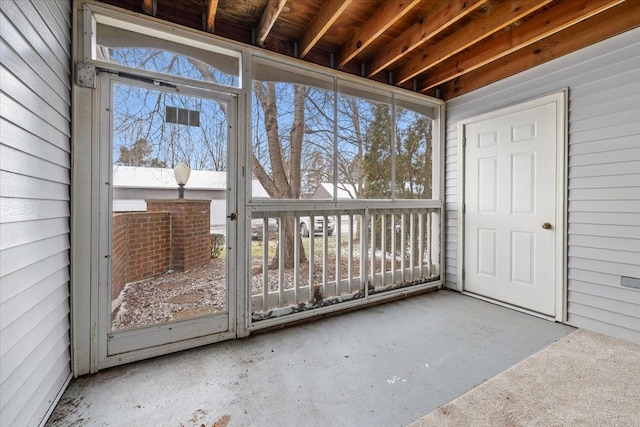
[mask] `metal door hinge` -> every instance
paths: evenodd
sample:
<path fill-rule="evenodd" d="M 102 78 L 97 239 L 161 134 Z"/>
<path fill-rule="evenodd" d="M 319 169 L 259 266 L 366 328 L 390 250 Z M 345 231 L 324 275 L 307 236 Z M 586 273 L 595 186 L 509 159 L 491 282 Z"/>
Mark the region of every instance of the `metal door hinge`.
<path fill-rule="evenodd" d="M 96 70 L 95 66 L 89 64 L 83 63 L 78 63 L 76 67 L 76 84 L 81 87 L 90 88 L 95 89 L 96 85 Z"/>

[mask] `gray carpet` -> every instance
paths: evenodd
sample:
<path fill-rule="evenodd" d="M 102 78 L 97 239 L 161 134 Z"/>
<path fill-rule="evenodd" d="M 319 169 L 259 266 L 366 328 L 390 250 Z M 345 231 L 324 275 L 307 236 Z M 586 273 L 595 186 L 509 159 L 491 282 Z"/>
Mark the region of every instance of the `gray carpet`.
<path fill-rule="evenodd" d="M 578 330 L 473 389 L 411 424 L 410 427 L 439 426 L 640 426 L 640 345 L 634 344 L 584 330 Z"/>

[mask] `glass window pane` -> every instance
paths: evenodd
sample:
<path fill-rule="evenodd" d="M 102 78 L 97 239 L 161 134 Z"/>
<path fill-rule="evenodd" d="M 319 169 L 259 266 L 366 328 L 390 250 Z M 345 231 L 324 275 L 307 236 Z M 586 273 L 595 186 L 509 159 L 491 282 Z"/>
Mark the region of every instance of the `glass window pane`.
<path fill-rule="evenodd" d="M 208 99 L 192 95 L 161 90 L 149 85 L 139 85 L 135 82 L 119 82 L 112 85 L 112 124 L 113 164 L 111 273 L 111 284 L 112 332 L 207 316 L 225 315 L 228 310 L 227 283 L 227 262 L 233 262 L 226 246 L 227 178 L 228 105 L 223 99 Z M 192 170 L 183 191 L 184 199 L 179 201 L 173 166 L 182 161 L 188 163 Z M 200 127 L 170 122 L 164 113 L 172 112 L 174 119 L 185 114 L 189 117 L 194 110 L 203 112 Z"/>
<path fill-rule="evenodd" d="M 338 99 L 338 155 L 337 159 L 338 171 L 338 198 L 369 199 L 391 199 L 392 195 L 391 158 L 391 108 L 390 103 L 373 101 L 369 99 L 341 93 Z"/>
<path fill-rule="evenodd" d="M 419 112 L 396 106 L 396 133 L 395 148 L 396 156 L 395 199 L 430 199 L 432 195 L 432 175 L 433 171 L 432 164 L 432 137 L 433 121 Z"/>
<path fill-rule="evenodd" d="M 97 47 L 94 59 L 117 64 L 131 68 L 155 72 L 234 87 L 240 87 L 240 58 L 222 53 L 204 50 L 162 39 L 102 24 L 97 24 L 96 31 L 96 41 Z"/>
<path fill-rule="evenodd" d="M 253 174 L 272 199 L 291 199 L 312 198 L 329 199 L 333 198 L 332 190 L 327 191 L 327 184 L 333 184 L 333 161 L 334 157 L 333 126 L 333 91 L 308 85 L 294 83 L 254 81 L 253 120 Z"/>
<path fill-rule="evenodd" d="M 116 84 L 114 88 L 114 106 L 116 106 L 113 125 L 113 149 L 114 163 L 118 165 L 151 167 L 172 168 L 181 161 L 188 163 L 193 170 L 226 171 L 226 143 L 227 139 L 226 104 L 206 99 L 130 85 Z M 202 112 L 198 126 L 189 125 L 189 112 Z"/>

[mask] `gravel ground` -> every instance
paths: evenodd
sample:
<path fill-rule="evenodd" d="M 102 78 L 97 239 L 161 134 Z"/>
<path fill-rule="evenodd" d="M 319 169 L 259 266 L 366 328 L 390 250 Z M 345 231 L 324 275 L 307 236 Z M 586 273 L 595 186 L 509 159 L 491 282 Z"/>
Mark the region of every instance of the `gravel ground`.
<path fill-rule="evenodd" d="M 226 311 L 226 293 L 225 260 L 214 258 L 207 264 L 196 267 L 188 271 L 168 273 L 148 279 L 127 284 L 122 293 L 122 305 L 113 313 L 112 322 L 112 330 L 118 330 L 170 321 L 177 320 Z"/>
<path fill-rule="evenodd" d="M 136 282 L 128 283 L 121 294 L 122 303 L 112 316 L 112 330 L 119 330 L 200 316 L 226 311 L 226 292 L 225 259 L 214 259 L 207 264 L 196 267 L 188 271 L 168 273 Z M 279 272 L 273 270 L 268 272 L 269 291 L 278 291 L 279 281 Z M 261 294 L 263 277 L 261 273 L 252 277 L 252 294 Z M 290 268 L 284 272 L 285 288 L 293 288 L 293 272 Z M 308 268 L 304 267 L 301 272 L 301 286 L 308 284 Z M 254 267 L 262 266 L 260 260 L 255 260 Z"/>
<path fill-rule="evenodd" d="M 120 330 L 206 315 L 226 311 L 226 292 L 225 259 L 214 258 L 208 263 L 184 272 L 174 272 L 127 284 L 120 297 L 122 303 L 112 314 L 112 330 Z M 279 270 L 270 270 L 268 274 L 269 292 L 279 291 Z M 259 273 L 252 276 L 252 295 L 262 295 L 263 283 L 263 274 Z M 314 271 L 314 283 L 322 283 L 322 259 L 316 257 Z M 293 288 L 294 283 L 293 269 L 286 269 L 283 274 L 285 289 Z M 335 257 L 330 256 L 327 261 L 329 282 L 335 279 Z M 309 281 L 308 266 L 302 265 L 300 273 L 300 286 L 307 286 Z M 345 278 L 348 270 L 348 260 L 341 258 L 341 276 Z M 359 260 L 355 258 L 352 267 L 354 277 L 359 274 Z M 263 265 L 260 259 L 254 259 L 253 264 L 254 271 Z"/>

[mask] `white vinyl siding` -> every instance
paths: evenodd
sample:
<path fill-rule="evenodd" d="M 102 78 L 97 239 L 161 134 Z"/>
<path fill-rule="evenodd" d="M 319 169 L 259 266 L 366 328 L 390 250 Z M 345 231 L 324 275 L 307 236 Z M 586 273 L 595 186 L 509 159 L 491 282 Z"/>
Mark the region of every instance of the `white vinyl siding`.
<path fill-rule="evenodd" d="M 457 267 L 457 238 L 458 159 L 457 121 L 568 88 L 569 98 L 568 196 L 567 277 L 567 323 L 640 343 L 640 290 L 621 286 L 621 276 L 640 278 L 640 91 L 640 29 L 636 29 L 449 101 L 447 105 L 446 162 L 446 278 L 448 287 L 458 290 Z"/>
<path fill-rule="evenodd" d="M 0 129 L 0 289 L 0 426 L 37 426 L 43 422 L 70 379 L 69 282 L 70 215 L 71 55 L 71 1 L 6 1 L 2 0 L 0 17 L 1 46 Z"/>

